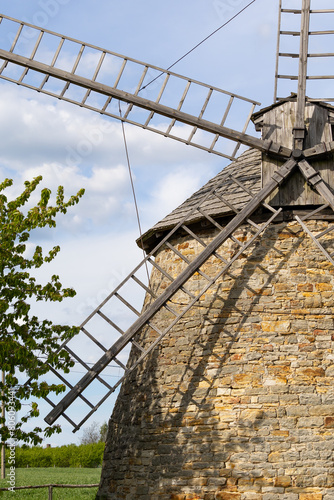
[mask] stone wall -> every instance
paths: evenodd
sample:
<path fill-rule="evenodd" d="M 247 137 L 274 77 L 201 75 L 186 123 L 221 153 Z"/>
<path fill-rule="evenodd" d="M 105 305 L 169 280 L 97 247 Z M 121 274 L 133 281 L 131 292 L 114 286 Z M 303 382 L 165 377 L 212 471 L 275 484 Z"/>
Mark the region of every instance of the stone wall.
<path fill-rule="evenodd" d="M 334 269 L 296 222 L 271 225 L 260 240 L 250 248 L 183 319 L 123 385 L 111 418 L 98 498 L 122 499 L 289 500 L 334 500 L 334 364 L 333 291 Z M 157 257 L 157 261 L 171 273 L 176 273 L 183 262 L 165 248 Z M 192 259 L 199 250 L 197 242 L 185 236 L 173 241 L 177 248 Z M 218 272 L 220 263 L 212 257 L 202 269 L 209 274 Z M 197 274 L 187 286 L 196 291 L 203 283 L 203 278 Z M 153 273 L 151 281 L 154 288 L 166 288 L 166 282 Z M 226 243 L 219 252 L 231 255 L 236 251 L 236 243 Z M 327 222 L 311 222 L 313 229 L 325 229 Z M 179 293 L 173 300 L 175 309 L 185 299 Z M 169 312 L 160 312 L 159 320 L 163 325 Z M 214 235 L 203 232 L 200 236 L 208 241 Z M 240 229 L 239 239 L 246 239 L 250 236 Z M 147 330 L 141 333 L 143 338 L 149 338 L 151 332 Z M 330 233 L 326 243 L 332 245 Z"/>

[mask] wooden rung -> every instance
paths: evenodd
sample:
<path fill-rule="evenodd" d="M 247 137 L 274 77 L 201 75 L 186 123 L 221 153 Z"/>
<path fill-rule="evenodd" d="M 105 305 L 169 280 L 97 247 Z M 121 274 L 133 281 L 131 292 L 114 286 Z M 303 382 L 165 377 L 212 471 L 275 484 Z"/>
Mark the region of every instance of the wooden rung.
<path fill-rule="evenodd" d="M 158 103 L 160 102 L 162 96 L 168 82 L 171 74 L 167 73 L 160 89 L 159 93 L 155 102 Z"/>
<path fill-rule="evenodd" d="M 171 250 L 179 257 L 186 262 L 189 266 L 190 262 L 189 259 L 188 259 L 179 251 L 171 244 L 168 241 L 165 243 L 167 247 Z"/>
<path fill-rule="evenodd" d="M 135 314 L 139 317 L 140 315 L 140 313 L 125 299 L 117 292 L 113 295 L 116 297 L 125 305 Z"/>
<path fill-rule="evenodd" d="M 306 79 L 309 80 L 330 80 L 334 79 L 334 75 L 313 75 L 311 76 L 307 76 Z"/>
<path fill-rule="evenodd" d="M 96 79 L 100 70 L 106 55 L 106 53 L 107 52 L 103 51 L 100 58 L 99 62 L 96 68 L 93 76 L 92 81 L 96 81 Z M 82 106 L 84 104 L 91 93 L 91 91 L 92 90 L 88 89 L 82 101 L 81 102 Z"/>
<path fill-rule="evenodd" d="M 123 117 L 125 120 L 129 118 L 128 117 L 130 113 L 133 108 L 133 104 L 129 104 L 127 107 L 127 108 L 123 116 Z"/>
<path fill-rule="evenodd" d="M 169 248 L 177 255 L 189 265 L 192 263 L 180 252 L 172 245 L 167 241 L 165 244 Z M 197 272 L 203 277 L 208 280 L 212 279 L 210 278 L 204 273 L 198 269 Z"/>
<path fill-rule="evenodd" d="M 8 61 L 5 61 L 2 65 L 0 69 L 0 76 L 1 74 L 7 66 L 8 65 Z"/>
<path fill-rule="evenodd" d="M 149 258 L 148 261 L 151 264 L 162 274 L 166 277 L 172 282 L 175 280 L 160 266 L 156 263 L 153 259 Z"/>
<path fill-rule="evenodd" d="M 334 230 L 334 227 L 331 227 L 321 232 L 316 235 L 315 236 L 316 239 L 318 239 L 325 235 L 326 234 Z"/>
<path fill-rule="evenodd" d="M 254 193 L 237 178 L 235 176 L 231 175 L 230 177 L 233 181 L 234 182 L 244 191 L 248 193 L 251 197 L 254 197 Z"/>
<path fill-rule="evenodd" d="M 104 352 L 105 352 L 108 350 L 92 335 L 83 327 L 81 329 L 85 334 L 91 340 Z"/>
<path fill-rule="evenodd" d="M 22 22 L 19 27 L 10 49 L 10 52 L 13 52 L 19 38 L 21 34 L 22 30 L 24 26 L 24 25 Z"/>
<path fill-rule="evenodd" d="M 176 317 L 180 316 L 179 315 L 179 313 L 175 311 L 174 310 L 171 306 L 167 303 L 162 306 Z"/>
<path fill-rule="evenodd" d="M 192 299 L 196 298 L 195 297 L 195 295 L 184 287 L 183 285 L 180 289 L 181 291 L 187 295 Z"/>
<path fill-rule="evenodd" d="M 18 83 L 22 83 L 22 82 L 24 78 L 27 74 L 29 70 L 27 67 L 23 72 L 21 76 L 18 80 Z"/>
<path fill-rule="evenodd" d="M 145 351 L 144 350 L 139 344 L 139 343 L 134 340 L 132 340 L 131 343 L 141 352 Z"/>
<path fill-rule="evenodd" d="M 303 229 L 311 238 L 319 249 L 332 264 L 334 265 L 334 261 L 332 257 L 320 243 L 317 239 L 308 228 L 300 218 L 296 215 L 295 214 L 295 218 L 299 223 Z"/>
<path fill-rule="evenodd" d="M 168 242 L 166 242 L 166 246 L 169 248 L 177 255 L 189 265 L 191 262 L 180 252 L 172 245 Z M 203 277 L 208 280 L 210 279 L 206 274 L 199 270 L 198 269 L 198 273 Z"/>
<path fill-rule="evenodd" d="M 153 260 L 150 258 L 147 260 L 162 274 L 169 279 L 172 283 L 174 280 L 174 278 L 173 278 Z M 183 285 L 180 289 L 182 291 L 187 294 L 187 295 L 192 296 L 191 292 L 187 290 Z"/>
<path fill-rule="evenodd" d="M 30 59 L 34 59 L 35 56 L 41 41 L 44 34 L 44 31 L 40 31 L 38 38 L 31 54 Z"/>
<path fill-rule="evenodd" d="M 190 144 L 195 134 L 198 129 L 199 128 L 195 126 L 195 128 L 194 126 L 187 140 L 187 144 Z"/>
<path fill-rule="evenodd" d="M 108 97 L 102 109 L 101 108 L 101 113 L 104 113 L 109 105 L 112 99 L 112 97 Z"/>
<path fill-rule="evenodd" d="M 241 243 L 237 238 L 232 235 L 231 234 L 230 239 L 236 243 L 241 247 L 243 247 L 242 241 Z"/>
<path fill-rule="evenodd" d="M 312 211 L 312 212 L 302 217 L 299 218 L 303 221 L 304 221 L 308 219 L 309 218 L 311 218 L 319 212 L 329 207 L 329 203 L 325 204 Z"/>
<path fill-rule="evenodd" d="M 77 68 L 80 61 L 85 48 L 85 44 L 82 44 L 80 48 L 80 50 L 77 57 L 73 67 L 71 73 L 74 74 Z"/>
<path fill-rule="evenodd" d="M 280 35 L 287 35 L 296 36 L 300 36 L 300 32 L 294 31 L 280 31 Z"/>
<path fill-rule="evenodd" d="M 116 88 L 117 87 L 121 77 L 123 73 L 128 60 L 125 57 L 121 66 L 121 67 L 114 84 L 114 88 Z"/>
<path fill-rule="evenodd" d="M 41 84 L 38 90 L 43 90 L 43 89 L 45 85 L 48 81 L 49 79 L 49 75 L 46 75 Z"/>
<path fill-rule="evenodd" d="M 135 275 L 131 275 L 131 278 L 140 286 L 148 293 L 154 298 L 158 298 L 157 297 L 152 290 L 143 283 L 142 282 L 142 281 L 138 279 Z"/>
<path fill-rule="evenodd" d="M 220 260 L 225 264 L 228 264 L 228 260 L 227 260 L 220 255 L 219 253 L 215 252 L 214 251 L 213 255 Z"/>
<path fill-rule="evenodd" d="M 320 58 L 327 57 L 334 57 L 334 53 L 312 53 L 308 54 L 308 57 L 311 58 L 315 58 L 322 57 Z"/>
<path fill-rule="evenodd" d="M 334 13 L 334 9 L 311 9 L 310 12 L 312 14 L 318 13 L 322 14 L 327 13 Z"/>
<path fill-rule="evenodd" d="M 278 54 L 280 57 L 284 57 L 297 58 L 295 59 L 299 58 L 299 54 L 297 53 L 280 53 Z"/>
<path fill-rule="evenodd" d="M 164 80 L 162 85 L 159 91 L 159 93 L 155 102 L 158 103 L 160 102 L 162 96 L 167 84 L 171 74 L 167 73 Z M 151 111 L 144 125 L 144 127 L 147 127 L 149 124 L 154 115 L 154 113 L 155 112 Z"/>
<path fill-rule="evenodd" d="M 297 9 L 281 9 L 282 14 L 283 13 L 286 13 L 301 14 L 301 10 Z"/>
<path fill-rule="evenodd" d="M 159 336 L 163 334 L 162 333 L 154 324 L 149 321 L 148 320 L 147 324 L 150 328 L 154 330 Z"/>
<path fill-rule="evenodd" d="M 311 35 L 317 35 L 315 36 L 322 35 L 332 35 L 334 34 L 334 30 L 326 30 L 322 31 L 311 31 L 310 30 L 309 35 L 313 36 Z"/>
<path fill-rule="evenodd" d="M 157 98 L 155 102 L 158 103 L 160 102 L 162 96 L 165 89 L 170 76 L 170 75 L 168 72 L 165 77 L 164 81 L 161 87 Z M 152 111 L 151 111 L 144 125 L 144 128 L 148 126 L 153 117 L 155 113 Z"/>
<path fill-rule="evenodd" d="M 214 89 L 210 88 L 206 98 L 203 105 L 200 113 L 198 117 L 198 118 L 202 118 L 205 111 L 212 95 Z"/>
<path fill-rule="evenodd" d="M 171 130 L 175 124 L 176 122 L 176 120 L 174 119 L 172 119 L 165 133 L 166 137 L 167 136 L 170 134 Z"/>
<path fill-rule="evenodd" d="M 140 79 L 133 95 L 138 95 L 138 93 L 142 86 L 142 84 L 144 80 L 148 70 L 148 66 L 145 66 Z M 126 113 L 124 114 L 124 118 L 126 119 L 131 111 L 133 107 L 133 104 L 130 104 L 127 109 Z"/>
<path fill-rule="evenodd" d="M 65 41 L 65 39 L 63 36 L 60 41 L 51 63 L 51 67 L 55 67 L 54 66 L 58 58 L 60 52 L 62 48 Z"/>
<path fill-rule="evenodd" d="M 198 211 L 210 222 L 216 227 L 217 227 L 218 230 L 222 230 L 222 226 L 209 215 L 202 209 L 199 208 Z"/>
<path fill-rule="evenodd" d="M 73 358 L 77 360 L 78 364 L 79 362 L 88 372 L 90 369 L 90 367 L 77 355 L 67 346 L 65 347 L 67 351 Z M 96 377 L 98 381 L 104 385 L 109 389 L 112 387 L 99 376 Z"/>
<path fill-rule="evenodd" d="M 100 57 L 100 59 L 98 64 L 96 68 L 93 76 L 92 81 L 95 81 L 97 77 L 103 63 L 107 52 L 103 51 Z"/>
<path fill-rule="evenodd" d="M 263 201 L 262 206 L 273 213 L 277 213 L 277 210 L 275 208 L 268 204 L 264 202 Z"/>
<path fill-rule="evenodd" d="M 191 82 L 189 79 L 188 81 L 180 101 L 178 105 L 177 110 L 180 111 L 184 103 L 186 97 L 188 93 L 191 83 Z"/>
<path fill-rule="evenodd" d="M 57 371 L 51 366 L 49 364 L 50 371 L 54 373 L 65 385 L 71 389 L 73 388 L 73 385 L 68 381 Z M 85 402 L 86 404 L 92 408 L 95 406 L 84 396 L 83 397 L 82 392 L 79 396 L 81 400 Z M 110 387 L 108 383 L 108 388 L 111 388 L 111 385 Z"/>
<path fill-rule="evenodd" d="M 222 126 L 224 126 L 225 123 L 229 112 L 231 108 L 234 98 L 234 96 L 230 96 L 230 98 L 226 108 L 220 124 Z M 210 146 L 210 150 L 214 150 L 213 149 L 219 138 L 220 137 L 219 134 L 216 134 Z"/>
<path fill-rule="evenodd" d="M 66 413 L 62 413 L 62 416 L 75 428 L 77 428 L 77 424 L 74 423 L 73 420 L 68 417 Z M 47 396 L 44 396 L 45 401 L 49 404 L 54 408 L 56 407 L 56 404 L 51 401 Z"/>
<path fill-rule="evenodd" d="M 71 83 L 67 82 L 64 87 L 62 91 L 59 95 L 60 98 L 64 96 L 65 93 L 68 89 L 70 85 L 70 84 Z"/>
<path fill-rule="evenodd" d="M 126 372 L 127 370 L 126 366 L 120 361 L 115 357 L 114 356 L 113 361 L 118 365 Z"/>
<path fill-rule="evenodd" d="M 286 79 L 294 80 L 298 80 L 298 76 L 296 75 L 287 75 L 279 74 L 278 73 L 277 78 Z"/>
<path fill-rule="evenodd" d="M 257 230 L 259 230 L 261 226 L 260 226 L 252 221 L 251 219 L 247 219 L 247 223 L 249 224 Z"/>
<path fill-rule="evenodd" d="M 100 316 L 117 331 L 122 335 L 124 334 L 124 331 L 115 323 L 103 313 L 101 312 L 103 311 L 99 310 L 98 309 L 97 314 Z"/>
<path fill-rule="evenodd" d="M 185 225 L 182 225 L 181 228 L 185 231 L 193 238 L 197 241 L 204 247 L 208 246 L 206 245 L 202 239 L 198 236 L 189 228 Z"/>
<path fill-rule="evenodd" d="M 233 212 L 238 213 L 238 210 L 234 207 L 232 203 L 231 203 L 227 200 L 219 193 L 215 192 L 215 196 L 219 198 L 224 204 L 230 208 Z"/>

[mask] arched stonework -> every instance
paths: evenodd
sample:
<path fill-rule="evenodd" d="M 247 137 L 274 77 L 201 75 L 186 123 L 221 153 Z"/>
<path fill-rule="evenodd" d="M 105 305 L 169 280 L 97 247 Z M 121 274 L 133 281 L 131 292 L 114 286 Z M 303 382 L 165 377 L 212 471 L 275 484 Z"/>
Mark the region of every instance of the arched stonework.
<path fill-rule="evenodd" d="M 196 307 L 192 308 L 149 356 L 123 384 L 109 424 L 109 431 L 98 498 L 118 499 L 293 500 L 329 500 L 334 498 L 334 327 L 333 322 L 334 300 L 334 269 L 296 222 L 282 222 L 270 225 L 263 235 L 202 298 Z M 172 243 L 190 259 L 198 253 L 198 242 L 180 234 Z M 172 274 L 184 262 L 165 249 L 156 258 L 158 263 Z M 210 273 L 213 265 L 218 269 L 221 263 L 212 256 L 201 269 Z M 311 221 L 311 230 L 322 230 L 328 228 L 328 221 Z M 219 254 L 236 252 L 235 243 L 224 243 Z M 199 286 L 202 277 L 198 274 L 186 285 L 189 289 Z M 153 287 L 166 287 L 166 282 L 156 283 L 154 271 L 150 280 Z M 240 227 L 238 238 L 244 240 L 251 237 Z M 214 237 L 203 229 L 200 237 L 208 241 Z M 334 249 L 334 242 L 330 233 L 326 236 L 329 247 Z M 182 296 L 180 291 L 173 299 L 175 309 Z M 162 310 L 159 320 L 162 324 L 169 312 Z M 147 329 L 141 335 L 150 336 Z"/>

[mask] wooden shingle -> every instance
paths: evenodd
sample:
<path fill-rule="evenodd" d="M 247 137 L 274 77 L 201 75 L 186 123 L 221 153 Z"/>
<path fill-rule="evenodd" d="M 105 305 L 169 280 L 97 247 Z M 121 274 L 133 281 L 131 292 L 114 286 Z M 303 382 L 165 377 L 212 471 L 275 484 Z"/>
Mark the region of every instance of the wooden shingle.
<path fill-rule="evenodd" d="M 250 149 L 245 152 L 235 161 L 226 167 L 219 173 L 168 215 L 143 234 L 142 238 L 137 240 L 137 244 L 141 247 L 143 243 L 145 248 L 152 246 L 149 242 L 154 235 L 163 233 L 173 228 L 200 200 L 216 186 L 220 186 L 226 174 L 231 174 L 242 182 L 242 184 L 251 190 L 253 194 L 257 193 L 261 188 L 261 154 L 258 150 Z M 247 193 L 228 179 L 227 178 L 223 186 L 227 186 L 224 195 L 225 199 L 233 205 L 238 210 L 242 209 L 251 198 L 250 194 Z M 210 196 L 202 206 L 206 213 L 215 218 L 225 216 L 229 216 L 234 213 L 228 205 L 219 200 L 214 196 Z M 186 223 L 195 223 L 199 221 L 203 218 L 200 213 L 196 211 L 186 219 Z"/>

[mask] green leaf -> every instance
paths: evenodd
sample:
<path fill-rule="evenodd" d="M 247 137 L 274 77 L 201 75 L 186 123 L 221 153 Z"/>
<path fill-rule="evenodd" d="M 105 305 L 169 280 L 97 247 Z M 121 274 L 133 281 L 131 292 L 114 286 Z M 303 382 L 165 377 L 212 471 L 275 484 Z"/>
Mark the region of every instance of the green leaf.
<path fill-rule="evenodd" d="M 48 384 L 42 378 L 51 368 L 68 372 L 74 364 L 69 355 L 60 345 L 78 333 L 79 328 L 71 326 L 54 324 L 48 320 L 41 321 L 31 313 L 30 300 L 41 301 L 61 301 L 68 297 L 74 297 L 75 291 L 71 288 L 63 288 L 59 275 L 52 275 L 47 284 L 38 283 L 32 271 L 53 260 L 61 249 L 57 245 L 44 256 L 41 246 L 37 245 L 31 257 L 27 257 L 26 243 L 37 228 L 56 227 L 56 219 L 59 214 L 65 214 L 69 207 L 77 203 L 84 193 L 81 189 L 77 194 L 65 200 L 63 186 L 58 187 L 56 198 L 56 205 L 50 205 L 52 191 L 46 187 L 41 190 L 39 202 L 35 206 L 31 205 L 31 196 L 42 181 L 42 177 L 38 176 L 31 181 L 25 181 L 23 191 L 16 199 L 9 201 L 3 191 L 14 184 L 11 179 L 5 179 L 0 185 L 0 365 L 5 374 L 5 384 L 0 383 L 0 399 L 7 407 L 14 404 L 18 411 L 21 407 L 23 402 L 46 397 L 51 393 L 58 394 L 66 390 L 63 384 Z M 29 410 L 16 425 L 14 433 L 17 439 L 35 444 L 41 443 L 44 437 L 62 431 L 58 425 L 44 428 L 36 427 L 31 431 L 25 430 L 26 424 L 39 415 L 39 411 L 37 401 L 33 401 Z M 26 373 L 30 379 L 29 384 L 18 387 L 17 372 Z M 5 424 L 0 430 L 2 441 L 9 438 L 9 429 Z M 11 391 L 16 387 L 14 403 Z"/>

